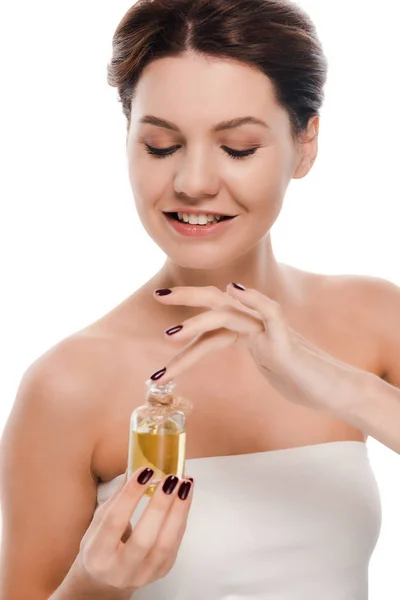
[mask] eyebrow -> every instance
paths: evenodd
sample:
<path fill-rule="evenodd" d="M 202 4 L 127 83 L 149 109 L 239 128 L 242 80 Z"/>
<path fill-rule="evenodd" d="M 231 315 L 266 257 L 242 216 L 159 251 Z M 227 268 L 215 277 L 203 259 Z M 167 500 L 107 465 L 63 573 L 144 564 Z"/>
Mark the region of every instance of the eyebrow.
<path fill-rule="evenodd" d="M 269 125 L 260 119 L 252 116 L 247 116 L 245 117 L 241 117 L 221 122 L 212 127 L 212 131 L 217 132 L 235 128 L 245 124 L 251 124 L 260 125 L 266 128 L 270 129 Z M 139 123 L 150 124 L 163 128 L 179 132 L 179 128 L 173 123 L 164 119 L 159 118 L 152 115 L 146 115 L 139 119 Z"/>

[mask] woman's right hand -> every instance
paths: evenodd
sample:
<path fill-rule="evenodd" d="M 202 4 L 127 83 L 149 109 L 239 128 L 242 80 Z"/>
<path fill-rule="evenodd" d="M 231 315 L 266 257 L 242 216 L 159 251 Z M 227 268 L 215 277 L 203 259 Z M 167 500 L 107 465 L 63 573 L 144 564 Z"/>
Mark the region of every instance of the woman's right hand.
<path fill-rule="evenodd" d="M 103 504 L 96 510 L 93 519 L 82 540 L 77 560 L 80 572 L 99 583 L 121 590 L 132 592 L 166 575 L 174 564 L 185 530 L 193 493 L 192 481 L 182 480 L 170 475 L 160 481 L 142 514 L 133 529 L 130 524 L 131 517 L 140 500 L 151 483 L 154 474 L 151 469 L 140 468 L 127 481 L 127 473 L 121 487 Z M 187 499 L 181 500 L 182 490 L 187 491 L 189 486 Z"/>

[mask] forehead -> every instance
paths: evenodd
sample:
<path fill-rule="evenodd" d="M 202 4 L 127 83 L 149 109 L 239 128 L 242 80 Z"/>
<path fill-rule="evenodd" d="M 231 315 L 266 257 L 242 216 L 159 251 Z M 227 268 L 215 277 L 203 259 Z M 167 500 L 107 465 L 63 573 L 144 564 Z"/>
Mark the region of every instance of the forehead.
<path fill-rule="evenodd" d="M 266 76 L 245 64 L 229 60 L 203 57 L 190 52 L 178 57 L 169 57 L 153 61 L 144 69 L 138 82 L 132 108 L 132 121 L 138 120 L 145 114 L 159 115 L 174 122 L 183 127 L 185 123 L 206 125 L 245 115 L 251 115 L 267 121 L 271 119 L 285 119 L 282 109 L 276 104 L 272 84 Z"/>

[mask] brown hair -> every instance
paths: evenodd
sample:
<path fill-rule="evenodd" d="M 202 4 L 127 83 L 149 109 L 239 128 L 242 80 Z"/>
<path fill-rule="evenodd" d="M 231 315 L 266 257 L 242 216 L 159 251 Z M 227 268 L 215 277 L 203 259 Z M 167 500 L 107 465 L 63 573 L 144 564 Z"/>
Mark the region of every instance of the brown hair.
<path fill-rule="evenodd" d="M 290 0 L 139 0 L 127 12 L 116 29 L 112 42 L 113 52 L 111 62 L 107 65 L 109 85 L 117 88 L 123 111 L 130 126 L 131 106 L 137 82 L 144 67 L 153 60 L 169 56 L 176 56 L 190 50 L 204 56 L 234 60 L 245 63 L 263 73 L 269 78 L 274 88 L 277 103 L 288 112 L 293 140 L 306 129 L 310 118 L 318 114 L 324 99 L 323 87 L 326 81 L 328 64 L 314 25 L 307 13 Z"/>

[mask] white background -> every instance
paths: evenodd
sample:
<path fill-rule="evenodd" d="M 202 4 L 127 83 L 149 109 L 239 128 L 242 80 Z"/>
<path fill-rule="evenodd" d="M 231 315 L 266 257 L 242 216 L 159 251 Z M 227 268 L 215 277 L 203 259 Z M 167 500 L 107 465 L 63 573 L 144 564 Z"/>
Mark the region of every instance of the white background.
<path fill-rule="evenodd" d="M 152 276 L 163 263 L 164 255 L 142 229 L 135 210 L 127 174 L 125 152 L 125 121 L 114 90 L 106 84 L 106 65 L 111 55 L 111 37 L 119 21 L 132 3 L 119 0 L 71 0 L 67 3 L 27 0 L 2 4 L 0 17 L 1 71 L 2 92 L 0 117 L 2 150 L 0 188 L 1 210 L 1 325 L 0 433 L 8 416 L 22 374 L 31 362 L 56 342 L 107 312 Z M 272 236 L 277 259 L 307 270 L 328 273 L 355 273 L 379 276 L 400 284 L 400 240 L 397 217 L 399 209 L 398 169 L 400 128 L 398 116 L 398 24 L 393 14 L 397 1 L 382 1 L 376 11 L 376 2 L 303 0 L 299 2 L 313 18 L 330 64 L 325 103 L 322 113 L 318 159 L 308 177 L 293 181 L 289 187 L 284 208 Z M 382 494 L 383 520 L 381 535 L 370 565 L 370 599 L 391 600 L 400 598 L 398 567 L 400 526 L 399 456 L 374 440 L 368 440 L 369 453 Z"/>

